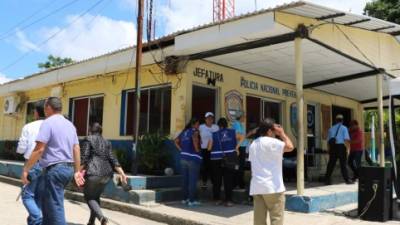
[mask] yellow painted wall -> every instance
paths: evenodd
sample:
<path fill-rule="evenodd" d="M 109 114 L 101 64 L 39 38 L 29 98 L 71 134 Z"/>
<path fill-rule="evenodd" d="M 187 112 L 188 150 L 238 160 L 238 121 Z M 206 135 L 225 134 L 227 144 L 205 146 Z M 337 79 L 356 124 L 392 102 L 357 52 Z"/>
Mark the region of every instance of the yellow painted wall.
<path fill-rule="evenodd" d="M 289 97 L 271 94 L 240 87 L 241 77 L 243 77 L 247 80 L 255 81 L 259 83 L 295 91 L 295 86 L 290 84 L 284 83 L 261 76 L 240 71 L 201 60 L 189 62 L 186 68 L 186 72 L 182 74 L 170 76 L 163 75 L 159 73 L 159 69 L 156 65 L 144 67 L 143 71 L 142 82 L 142 87 L 171 83 L 172 87 L 171 124 L 171 135 L 174 136 L 183 129 L 184 126 L 191 116 L 192 96 L 192 84 L 208 85 L 206 79 L 197 77 L 193 75 L 194 68 L 198 67 L 217 72 L 222 73 L 224 77 L 224 82 L 215 84 L 219 94 L 219 105 L 217 117 L 226 117 L 225 112 L 225 94 L 232 90 L 236 90 L 240 92 L 244 100 L 244 109 L 246 109 L 246 95 L 250 95 L 258 97 L 281 101 L 283 104 L 283 124 L 291 137 L 294 138 L 290 130 L 290 105 L 297 100 L 293 97 Z M 134 77 L 131 69 L 130 72 L 122 71 L 69 82 L 61 85 L 63 85 L 63 114 L 68 115 L 69 109 L 69 102 L 71 98 L 101 94 L 104 95 L 103 128 L 104 137 L 115 140 L 130 140 L 131 136 L 120 136 L 119 132 L 120 128 L 121 94 L 122 90 L 131 89 L 134 87 Z M 307 89 L 305 92 L 305 102 L 346 107 L 352 109 L 354 118 L 362 122 L 362 106 L 357 102 L 353 100 L 318 91 Z M 1 127 L 0 140 L 14 140 L 18 138 L 21 130 L 26 118 L 26 102 L 23 108 L 18 114 L 12 116 L 4 115 L 0 110 L 0 125 Z M 23 93 L 26 101 L 32 101 L 47 98 L 50 94 L 52 86 Z M 0 105 L 3 105 L 4 98 L 0 98 Z"/>
<path fill-rule="evenodd" d="M 326 44 L 335 48 L 340 51 L 374 66 L 378 68 L 384 68 L 389 73 L 396 75 L 400 75 L 400 71 L 394 71 L 392 70 L 400 68 L 400 43 L 392 35 L 370 31 L 363 29 L 329 23 L 295 15 L 281 12 L 276 12 L 275 17 L 276 21 L 284 25 L 293 29 L 296 29 L 299 24 L 303 24 L 311 28 L 312 32 L 311 32 L 310 37 L 318 40 Z"/>
<path fill-rule="evenodd" d="M 232 90 L 236 90 L 240 92 L 244 101 L 244 109 L 246 109 L 246 96 L 249 95 L 268 99 L 281 101 L 283 104 L 283 125 L 291 138 L 295 140 L 294 136 L 290 130 L 290 105 L 296 102 L 296 98 L 281 95 L 277 95 L 263 92 L 259 90 L 254 90 L 240 87 L 241 77 L 245 77 L 245 79 L 257 82 L 259 84 L 266 84 L 275 87 L 277 87 L 295 91 L 295 85 L 281 82 L 261 76 L 240 71 L 208 62 L 199 60 L 188 63 L 187 71 L 188 79 L 192 79 L 194 83 L 206 85 L 207 83 L 206 79 L 195 76 L 192 74 L 196 67 L 202 68 L 223 74 L 224 78 L 224 83 L 217 82 L 216 87 L 219 91 L 219 115 L 215 115 L 218 117 L 226 117 L 224 99 L 226 93 Z M 305 103 L 316 103 L 328 105 L 334 105 L 352 109 L 353 118 L 362 121 L 362 105 L 357 102 L 357 101 L 342 97 L 333 95 L 323 92 L 310 89 L 306 89 L 304 92 Z M 320 140 L 322 147 L 326 148 L 326 141 Z M 191 115 L 190 108 L 189 106 L 187 116 Z M 191 100 L 189 97 L 188 101 L 188 105 L 191 106 Z M 190 96 L 192 95 L 191 90 L 189 90 Z M 321 113 L 319 110 L 315 113 Z M 308 121 L 305 118 L 304 121 Z"/>
<path fill-rule="evenodd" d="M 104 75 L 95 76 L 62 84 L 63 88 L 63 94 L 62 98 L 63 104 L 63 114 L 68 116 L 69 108 L 69 102 L 71 98 L 101 94 L 104 95 L 103 128 L 103 133 L 106 138 L 117 140 L 130 140 L 131 136 L 120 136 L 120 122 L 121 100 L 121 94 L 122 90 L 130 89 L 134 88 L 135 82 L 134 83 L 133 68 L 128 71 L 121 71 Z M 186 80 L 184 76 L 180 75 L 174 75 L 168 76 L 161 73 L 158 66 L 154 65 L 144 67 L 142 73 L 142 87 L 166 84 L 171 84 L 172 88 L 172 115 L 177 117 L 171 119 L 171 133 L 175 133 L 175 127 L 182 128 L 185 120 L 184 113 L 184 109 L 186 100 L 185 85 Z M 48 87 L 22 93 L 25 97 L 25 102 L 22 109 L 16 114 L 11 116 L 7 115 L 3 115 L 3 111 L 0 111 L 0 125 L 1 127 L 0 140 L 14 140 L 18 138 L 25 122 L 26 114 L 26 102 L 43 99 L 49 96 L 52 87 Z M 0 105 L 3 105 L 4 97 L 0 97 Z"/>

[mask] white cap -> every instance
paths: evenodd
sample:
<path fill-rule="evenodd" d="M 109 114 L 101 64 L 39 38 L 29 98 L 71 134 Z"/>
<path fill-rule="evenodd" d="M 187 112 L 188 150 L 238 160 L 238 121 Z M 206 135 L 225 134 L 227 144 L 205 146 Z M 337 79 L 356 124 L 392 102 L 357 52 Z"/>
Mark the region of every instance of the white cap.
<path fill-rule="evenodd" d="M 336 114 L 336 119 L 343 119 L 344 118 L 342 114 L 338 114 L 337 116 Z"/>
<path fill-rule="evenodd" d="M 212 112 L 208 112 L 206 113 L 205 114 L 205 118 L 209 117 L 211 117 L 209 116 L 214 117 L 214 114 Z"/>

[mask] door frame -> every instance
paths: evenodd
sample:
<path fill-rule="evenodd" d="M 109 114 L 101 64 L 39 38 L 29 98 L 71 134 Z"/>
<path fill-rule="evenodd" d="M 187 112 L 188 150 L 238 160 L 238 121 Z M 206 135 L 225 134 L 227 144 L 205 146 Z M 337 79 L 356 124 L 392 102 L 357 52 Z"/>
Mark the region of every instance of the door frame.
<path fill-rule="evenodd" d="M 190 118 L 194 117 L 193 116 L 192 107 L 193 109 L 193 87 L 195 86 L 203 88 L 207 88 L 215 91 L 215 107 L 214 105 L 215 111 L 215 115 L 214 116 L 215 122 L 219 119 L 221 114 L 220 115 L 221 110 L 219 106 L 221 106 L 220 102 L 220 88 L 216 86 L 212 86 L 197 82 L 192 82 L 191 87 L 191 93 L 190 103 L 191 101 L 190 108 Z"/>

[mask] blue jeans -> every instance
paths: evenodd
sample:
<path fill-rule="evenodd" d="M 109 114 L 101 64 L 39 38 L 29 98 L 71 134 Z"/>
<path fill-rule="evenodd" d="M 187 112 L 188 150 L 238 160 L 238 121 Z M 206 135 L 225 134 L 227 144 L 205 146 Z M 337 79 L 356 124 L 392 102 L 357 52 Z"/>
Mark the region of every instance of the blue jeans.
<path fill-rule="evenodd" d="M 43 183 L 44 185 L 42 202 L 43 210 L 43 221 L 42 225 L 66 225 L 65 215 L 64 208 L 64 190 L 67 185 L 73 178 L 74 170 L 72 166 L 62 163 L 60 163 L 46 168 L 43 174 Z"/>
<path fill-rule="evenodd" d="M 195 201 L 197 198 L 197 183 L 199 175 L 200 167 L 200 163 L 188 160 L 181 159 L 181 163 L 183 180 L 183 188 L 182 186 L 183 192 L 183 198 L 184 200 L 188 200 L 191 202 Z"/>
<path fill-rule="evenodd" d="M 40 189 L 39 185 L 41 184 L 41 176 L 42 170 L 39 164 L 35 164 L 29 172 L 29 177 L 30 183 L 22 188 L 22 192 L 21 196 L 23 203 L 29 214 L 28 218 L 27 219 L 27 224 L 30 225 L 40 225 L 42 222 L 42 215 L 40 201 Z"/>

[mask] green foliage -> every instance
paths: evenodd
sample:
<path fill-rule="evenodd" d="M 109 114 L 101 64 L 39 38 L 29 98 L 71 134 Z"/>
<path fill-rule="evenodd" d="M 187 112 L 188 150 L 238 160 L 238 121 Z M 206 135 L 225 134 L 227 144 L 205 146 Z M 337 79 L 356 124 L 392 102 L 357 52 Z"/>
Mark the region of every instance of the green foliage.
<path fill-rule="evenodd" d="M 373 115 L 375 118 L 375 129 L 377 129 L 379 128 L 378 121 L 378 111 L 376 110 L 366 110 L 368 111 L 364 111 L 364 125 L 365 131 L 370 131 L 370 128 Z M 400 109 L 396 109 L 395 114 L 396 127 L 398 132 L 400 132 Z M 385 127 L 387 127 L 389 122 L 389 113 L 387 109 L 384 109 L 384 121 Z"/>
<path fill-rule="evenodd" d="M 17 141 L 1 141 L 0 144 L 0 158 L 2 159 L 11 160 L 24 161 L 23 155 L 16 153 L 17 143 Z"/>
<path fill-rule="evenodd" d="M 364 9 L 364 14 L 381 19 L 400 24 L 400 1 L 398 0 L 375 0 L 367 3 Z"/>
<path fill-rule="evenodd" d="M 113 149 L 113 151 L 121 166 L 124 171 L 127 172 L 131 171 L 132 160 L 129 156 L 127 152 L 127 151 L 119 149 Z"/>
<path fill-rule="evenodd" d="M 70 64 L 75 62 L 70 58 L 66 58 L 56 57 L 52 55 L 49 55 L 46 62 L 42 63 L 38 63 L 38 67 L 41 69 L 45 69 L 46 70 L 52 68 L 53 68 Z"/>
<path fill-rule="evenodd" d="M 141 173 L 161 175 L 164 169 L 169 166 L 169 163 L 171 159 L 171 156 L 166 147 L 165 143 L 168 139 L 168 137 L 160 133 L 155 133 L 151 134 L 149 133 L 140 137 L 139 143 L 138 156 L 138 168 Z"/>

